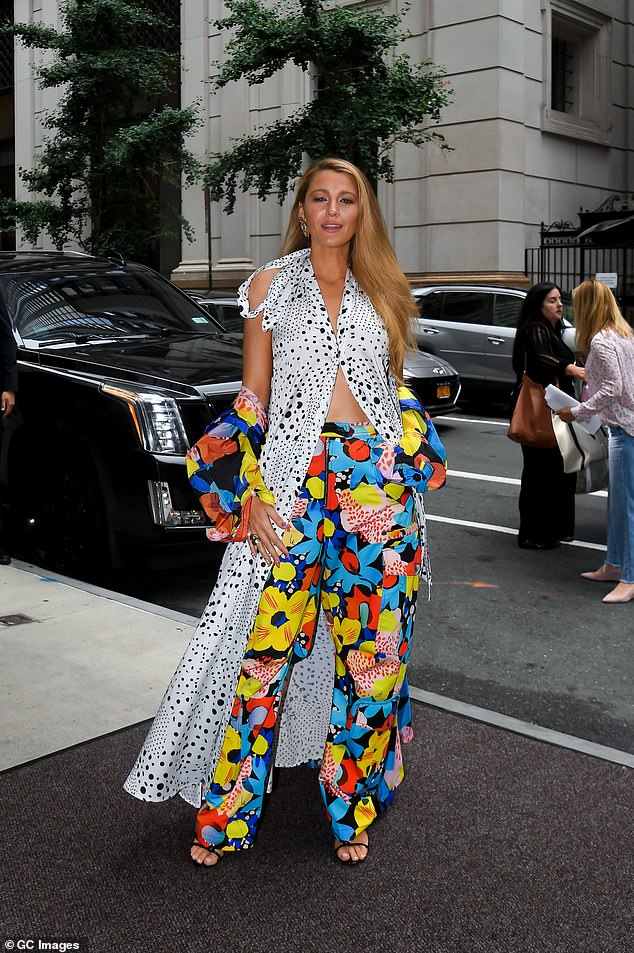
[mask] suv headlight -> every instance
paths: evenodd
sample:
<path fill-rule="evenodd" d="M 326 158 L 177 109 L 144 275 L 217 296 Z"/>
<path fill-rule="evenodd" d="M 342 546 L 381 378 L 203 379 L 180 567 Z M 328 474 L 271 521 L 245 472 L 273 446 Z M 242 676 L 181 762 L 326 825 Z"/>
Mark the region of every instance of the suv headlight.
<path fill-rule="evenodd" d="M 129 391 L 110 385 L 101 385 L 102 392 L 124 401 L 127 405 L 141 444 L 148 452 L 184 455 L 188 448 L 188 442 L 178 405 L 174 399 L 154 393 Z"/>

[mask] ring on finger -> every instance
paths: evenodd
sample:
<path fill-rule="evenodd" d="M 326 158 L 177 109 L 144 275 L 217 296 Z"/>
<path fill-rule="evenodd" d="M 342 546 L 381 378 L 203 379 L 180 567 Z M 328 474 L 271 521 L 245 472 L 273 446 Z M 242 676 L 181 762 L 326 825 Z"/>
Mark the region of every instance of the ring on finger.
<path fill-rule="evenodd" d="M 254 546 L 258 546 L 260 542 L 260 538 L 257 534 L 253 533 L 249 533 L 249 538 L 250 540 Z"/>

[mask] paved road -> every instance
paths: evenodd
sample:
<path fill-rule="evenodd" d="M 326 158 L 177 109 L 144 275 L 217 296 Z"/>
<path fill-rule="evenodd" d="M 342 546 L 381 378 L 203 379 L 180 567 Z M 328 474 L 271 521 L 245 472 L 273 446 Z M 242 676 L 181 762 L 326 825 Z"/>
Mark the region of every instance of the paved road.
<path fill-rule="evenodd" d="M 600 565 L 604 555 L 606 511 L 606 496 L 577 496 L 576 543 L 546 552 L 521 551 L 516 544 L 518 480 L 521 469 L 521 451 L 505 437 L 506 421 L 457 416 L 438 425 L 449 452 L 450 473 L 447 490 L 427 497 L 434 577 L 432 602 L 419 604 L 417 649 L 411 668 L 411 682 L 423 688 L 623 750 L 632 751 L 634 716 L 631 706 L 633 606 L 606 606 L 600 600 L 606 589 L 580 578 L 579 572 Z"/>
<path fill-rule="evenodd" d="M 577 497 L 577 536 L 575 543 L 550 552 L 525 552 L 516 546 L 518 480 L 521 467 L 521 451 L 505 437 L 506 420 L 457 412 L 453 417 L 439 419 L 436 424 L 448 450 L 450 471 L 447 488 L 426 498 L 434 578 L 432 601 L 420 598 L 410 680 L 417 687 L 627 751 L 634 751 L 634 717 L 631 701 L 634 606 L 604 606 L 601 601 L 604 587 L 581 580 L 580 571 L 600 565 L 604 554 L 606 497 L 597 495 Z M 121 589 L 140 598 L 196 615 L 203 611 L 215 574 L 218 559 L 211 546 L 209 563 L 169 573 L 130 577 L 117 583 Z"/>

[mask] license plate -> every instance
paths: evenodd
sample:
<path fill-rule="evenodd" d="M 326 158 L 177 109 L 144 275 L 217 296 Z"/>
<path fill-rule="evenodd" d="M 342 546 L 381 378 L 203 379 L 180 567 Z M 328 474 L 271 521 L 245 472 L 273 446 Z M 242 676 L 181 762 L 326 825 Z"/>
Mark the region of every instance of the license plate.
<path fill-rule="evenodd" d="M 441 384 L 437 386 L 437 398 L 446 398 L 451 396 L 451 388 L 449 384 Z"/>

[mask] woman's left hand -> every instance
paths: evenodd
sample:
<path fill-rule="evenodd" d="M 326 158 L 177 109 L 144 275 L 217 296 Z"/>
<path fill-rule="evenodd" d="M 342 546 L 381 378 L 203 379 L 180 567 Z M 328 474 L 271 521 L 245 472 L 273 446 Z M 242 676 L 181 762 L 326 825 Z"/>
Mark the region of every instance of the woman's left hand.
<path fill-rule="evenodd" d="M 566 376 L 574 377 L 580 380 L 585 381 L 585 368 L 582 367 L 575 364 L 568 364 L 565 369 Z"/>
<path fill-rule="evenodd" d="M 563 422 L 569 423 L 573 422 L 575 419 L 571 408 L 567 407 L 554 412 Z"/>

